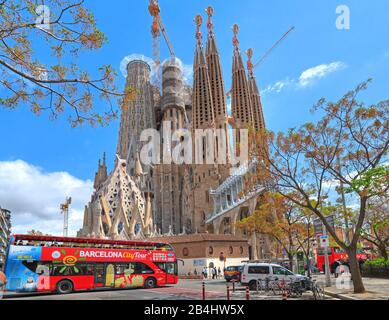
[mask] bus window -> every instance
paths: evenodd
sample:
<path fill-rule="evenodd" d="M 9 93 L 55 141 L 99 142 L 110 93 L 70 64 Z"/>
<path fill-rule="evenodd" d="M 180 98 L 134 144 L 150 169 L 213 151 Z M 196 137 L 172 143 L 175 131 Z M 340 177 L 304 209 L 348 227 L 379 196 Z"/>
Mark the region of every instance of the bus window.
<path fill-rule="evenodd" d="M 143 263 L 138 262 L 134 262 L 136 263 L 133 263 L 134 269 L 134 274 L 140 275 L 143 274 L 154 274 L 154 272 L 150 267 Z"/>
<path fill-rule="evenodd" d="M 49 275 L 49 264 L 35 261 L 23 261 L 22 264 L 30 271 L 39 275 Z"/>
<path fill-rule="evenodd" d="M 68 267 L 64 265 L 57 265 L 53 267 L 51 274 L 53 276 L 70 276 L 72 275 L 71 271 L 71 267 Z"/>
<path fill-rule="evenodd" d="M 130 270 L 132 271 L 133 270 L 130 265 L 131 264 L 117 264 L 115 270 L 115 274 L 118 275 L 123 275 L 127 273 L 129 273 L 129 269 Z M 132 272 L 130 272 L 130 273 L 134 273 Z"/>
<path fill-rule="evenodd" d="M 158 267 L 159 268 L 163 271 L 171 275 L 176 275 L 178 274 L 177 265 L 176 263 L 155 263 Z"/>
<path fill-rule="evenodd" d="M 32 272 L 35 273 L 37 269 L 38 265 L 38 262 L 36 261 L 28 262 L 30 261 L 23 261 L 22 264 L 28 269 Z"/>
<path fill-rule="evenodd" d="M 177 275 L 178 273 L 177 264 L 175 263 L 169 263 L 165 264 L 167 265 L 167 273 L 171 275 Z"/>

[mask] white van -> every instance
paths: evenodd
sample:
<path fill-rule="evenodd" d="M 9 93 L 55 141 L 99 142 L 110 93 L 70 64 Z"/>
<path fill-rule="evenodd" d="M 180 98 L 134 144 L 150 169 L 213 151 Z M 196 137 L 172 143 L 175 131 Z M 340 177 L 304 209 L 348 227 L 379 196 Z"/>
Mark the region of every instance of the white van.
<path fill-rule="evenodd" d="M 273 280 L 277 279 L 280 280 L 284 280 L 288 281 L 293 280 L 300 281 L 304 288 L 306 288 L 308 283 L 308 278 L 304 276 L 295 274 L 283 267 L 277 264 L 265 263 L 248 263 L 243 266 L 241 277 L 241 285 L 248 286 L 252 289 L 256 288 L 257 282 L 259 280 L 264 280 L 269 277 Z"/>

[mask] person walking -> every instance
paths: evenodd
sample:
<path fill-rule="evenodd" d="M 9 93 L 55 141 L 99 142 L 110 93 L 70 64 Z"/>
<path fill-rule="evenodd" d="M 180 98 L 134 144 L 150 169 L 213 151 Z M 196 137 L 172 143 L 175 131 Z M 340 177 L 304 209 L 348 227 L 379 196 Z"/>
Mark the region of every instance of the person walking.
<path fill-rule="evenodd" d="M 1 270 L 0 272 L 0 299 L 2 298 L 3 292 L 5 289 L 5 287 L 7 283 L 7 279 L 5 275 Z"/>
<path fill-rule="evenodd" d="M 218 271 L 218 277 L 219 279 L 222 278 L 221 269 L 219 266 Z"/>
<path fill-rule="evenodd" d="M 206 267 L 204 267 L 203 271 L 204 279 L 207 279 L 208 277 L 208 271 Z"/>

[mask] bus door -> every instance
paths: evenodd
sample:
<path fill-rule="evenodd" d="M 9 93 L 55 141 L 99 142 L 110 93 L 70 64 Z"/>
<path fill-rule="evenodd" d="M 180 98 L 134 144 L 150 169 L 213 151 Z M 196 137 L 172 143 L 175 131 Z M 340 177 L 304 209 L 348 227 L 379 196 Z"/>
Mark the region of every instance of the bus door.
<path fill-rule="evenodd" d="M 177 263 L 165 263 L 166 281 L 167 284 L 175 284 L 176 282 L 176 278 L 178 274 L 177 265 Z"/>
<path fill-rule="evenodd" d="M 99 288 L 113 288 L 115 284 L 115 268 L 114 264 L 96 264 L 95 266 L 94 279 L 94 283 L 95 287 Z"/>
<path fill-rule="evenodd" d="M 95 271 L 94 275 L 95 279 L 94 282 L 95 287 L 105 287 L 106 277 L 106 269 L 105 264 L 96 264 L 95 267 Z"/>

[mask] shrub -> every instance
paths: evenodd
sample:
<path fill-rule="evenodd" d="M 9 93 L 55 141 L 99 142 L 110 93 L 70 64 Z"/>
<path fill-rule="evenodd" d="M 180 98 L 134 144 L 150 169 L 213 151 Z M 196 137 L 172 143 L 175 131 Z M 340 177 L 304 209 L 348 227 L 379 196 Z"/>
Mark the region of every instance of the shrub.
<path fill-rule="evenodd" d="M 384 258 L 377 258 L 379 259 L 368 261 L 366 262 L 366 266 L 385 266 L 389 267 L 389 260 L 385 260 Z"/>

